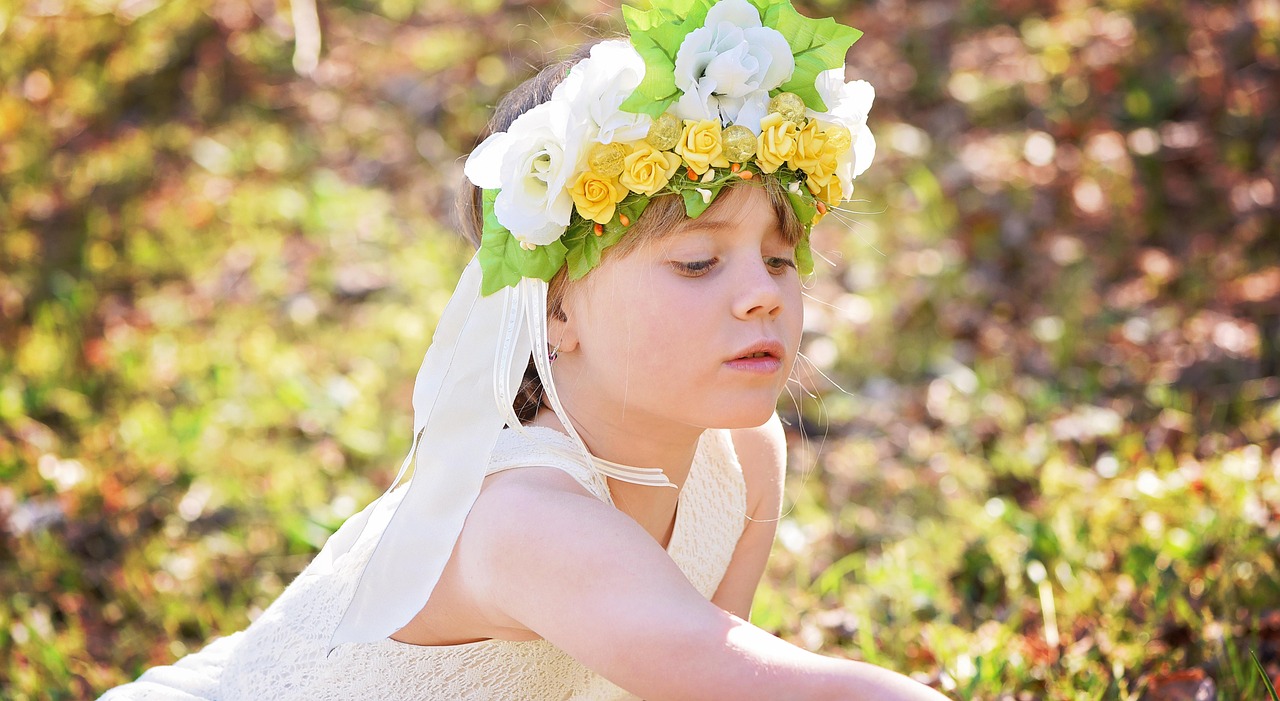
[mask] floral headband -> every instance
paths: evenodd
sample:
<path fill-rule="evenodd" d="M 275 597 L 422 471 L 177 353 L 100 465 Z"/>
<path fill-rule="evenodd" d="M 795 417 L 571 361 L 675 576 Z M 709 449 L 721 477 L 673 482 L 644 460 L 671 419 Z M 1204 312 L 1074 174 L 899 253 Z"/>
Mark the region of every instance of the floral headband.
<path fill-rule="evenodd" d="M 700 216 L 727 183 L 771 173 L 782 184 L 805 233 L 796 247 L 797 267 L 806 274 L 812 271 L 808 232 L 828 211 L 853 195 L 852 180 L 870 165 L 876 145 L 865 123 L 875 92 L 866 81 L 844 82 L 844 53 L 863 33 L 829 19 L 814 20 L 801 16 L 787 0 L 653 0 L 651 11 L 622 7 L 631 40 L 608 40 L 593 47 L 588 57 L 573 66 L 549 99 L 524 113 L 504 132 L 492 134 L 473 150 L 463 169 L 470 182 L 483 189 L 483 230 L 479 258 L 484 296 L 519 283 L 523 277 L 549 281 L 567 264 L 571 279 L 579 279 L 600 263 L 602 250 L 617 243 L 655 195 L 680 194 L 689 218 Z"/>

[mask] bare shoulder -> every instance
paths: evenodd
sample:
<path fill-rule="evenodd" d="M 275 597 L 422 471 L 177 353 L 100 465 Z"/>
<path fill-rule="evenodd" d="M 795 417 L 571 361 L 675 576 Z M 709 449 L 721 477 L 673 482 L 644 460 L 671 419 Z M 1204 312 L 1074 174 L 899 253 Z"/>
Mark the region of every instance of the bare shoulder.
<path fill-rule="evenodd" d="M 565 536 L 559 529 L 595 519 L 607 518 L 618 512 L 592 494 L 568 473 L 554 467 L 524 467 L 488 475 L 473 507 L 464 531 L 476 545 L 498 542 L 509 545 L 527 539 L 540 539 L 550 535 Z"/>
<path fill-rule="evenodd" d="M 493 626 L 534 632 L 569 652 L 590 656 L 605 654 L 592 646 L 600 644 L 604 629 L 650 631 L 655 622 L 676 618 L 680 626 L 713 625 L 719 611 L 700 595 L 659 544 L 632 518 L 591 494 L 568 474 L 555 468 L 522 468 L 490 476 L 471 512 L 458 544 L 459 575 Z"/>
<path fill-rule="evenodd" d="M 524 467 L 488 476 L 469 516 L 459 542 L 458 552 L 462 554 L 463 573 L 485 599 L 501 598 L 507 586 L 507 577 L 534 567 L 544 574 L 571 578 L 575 573 L 566 570 L 597 559 L 590 551 L 611 541 L 653 545 L 661 551 L 635 522 L 611 505 L 596 497 L 566 472 L 552 467 Z"/>
<path fill-rule="evenodd" d="M 743 429 L 734 429 L 730 433 L 735 452 L 743 471 L 749 507 L 753 515 L 761 515 L 760 509 L 773 510 L 780 507 L 782 488 L 785 476 L 787 453 L 785 436 L 780 419 L 776 413 L 766 423 L 758 427 Z"/>
<path fill-rule="evenodd" d="M 565 540 L 561 530 L 566 524 L 587 523 L 606 516 L 600 507 L 608 508 L 563 470 L 550 467 L 528 467 L 489 474 L 474 502 L 450 557 L 428 601 L 411 622 L 394 637 L 402 642 L 420 645 L 452 644 L 490 638 L 525 640 L 538 637 L 527 626 L 505 614 L 491 599 L 494 583 L 510 576 L 523 565 L 515 561 L 527 557 L 536 561 L 542 552 Z"/>

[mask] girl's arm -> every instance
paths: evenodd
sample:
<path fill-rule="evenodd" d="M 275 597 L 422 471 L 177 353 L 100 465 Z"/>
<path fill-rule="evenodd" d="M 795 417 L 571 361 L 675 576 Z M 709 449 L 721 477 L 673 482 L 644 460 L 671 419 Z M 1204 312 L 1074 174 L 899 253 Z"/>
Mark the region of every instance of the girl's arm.
<path fill-rule="evenodd" d="M 757 428 L 731 431 L 733 447 L 742 468 L 747 494 L 747 519 L 729 565 L 711 602 L 741 618 L 749 620 L 752 602 L 765 568 L 775 536 L 781 511 L 786 464 L 786 448 L 785 437 L 780 419 L 775 413 L 768 422 Z"/>
<path fill-rule="evenodd" d="M 507 473 L 484 489 L 471 512 L 455 552 L 459 574 L 479 606 L 493 613 L 494 624 L 530 629 L 613 682 L 648 701 L 726 699 L 856 699 L 936 701 L 945 697 L 900 675 L 869 665 L 823 657 L 790 645 L 714 605 L 699 594 L 658 544 L 632 519 L 590 495 L 568 475 L 556 469 L 527 468 Z"/>

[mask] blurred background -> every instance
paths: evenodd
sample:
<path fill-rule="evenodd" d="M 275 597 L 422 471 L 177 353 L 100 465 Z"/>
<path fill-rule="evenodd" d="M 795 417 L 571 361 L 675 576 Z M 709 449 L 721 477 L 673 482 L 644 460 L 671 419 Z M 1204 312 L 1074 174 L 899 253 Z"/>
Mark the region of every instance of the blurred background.
<path fill-rule="evenodd" d="M 802 14 L 834 17 L 867 32 L 848 54 L 848 78 L 867 78 L 879 93 L 870 120 L 880 151 L 847 210 L 814 233 L 819 262 L 807 309 L 806 366 L 780 407 L 792 440 L 787 510 L 753 620 L 803 647 L 895 667 L 962 699 L 1262 699 L 1264 674 L 1280 676 L 1280 155 L 1280 2 L 978 0 L 973 2 L 796 0 Z M 0 0 L 0 696 L 10 699 L 85 699 L 247 625 L 296 575 L 340 522 L 382 492 L 409 446 L 412 378 L 469 250 L 452 223 L 462 161 L 502 93 L 584 40 L 623 30 L 616 3 L 410 0 Z"/>

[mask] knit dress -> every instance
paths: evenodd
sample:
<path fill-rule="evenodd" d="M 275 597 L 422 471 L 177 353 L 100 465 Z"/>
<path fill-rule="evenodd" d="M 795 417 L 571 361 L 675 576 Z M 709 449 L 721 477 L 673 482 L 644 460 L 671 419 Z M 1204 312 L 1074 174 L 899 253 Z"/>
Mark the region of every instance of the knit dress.
<path fill-rule="evenodd" d="M 370 521 L 352 549 L 322 566 L 325 551 L 288 586 L 278 599 L 245 630 L 218 640 L 172 665 L 150 669 L 136 681 L 108 691 L 102 700 L 150 699 L 244 701 L 259 700 L 392 699 L 481 701 L 504 699 L 605 701 L 636 698 L 588 669 L 545 640 L 521 641 L 492 640 L 444 646 L 416 646 L 387 638 L 371 643 L 342 644 L 326 655 L 329 640 L 343 614 L 385 523 Z M 666 551 L 695 588 L 710 600 L 724 575 L 745 524 L 746 504 L 743 476 L 727 430 L 707 430 L 701 438 L 687 480 L 679 496 L 675 525 Z M 612 503 L 605 479 L 590 466 L 562 455 L 575 450 L 571 438 L 555 430 L 526 426 L 527 436 L 511 429 L 502 430 L 488 467 L 488 473 L 531 466 L 554 467 L 565 471 L 603 502 Z M 400 500 L 406 490 L 397 488 L 383 499 Z"/>

